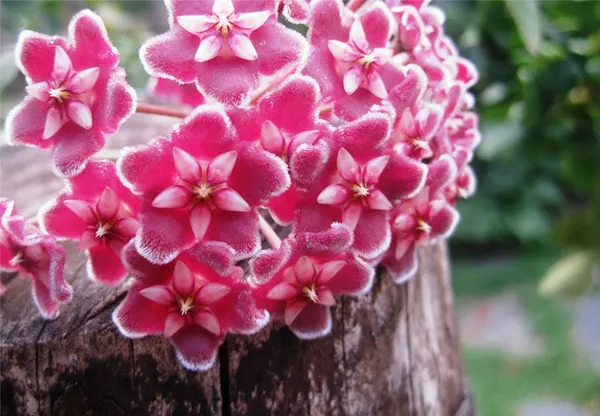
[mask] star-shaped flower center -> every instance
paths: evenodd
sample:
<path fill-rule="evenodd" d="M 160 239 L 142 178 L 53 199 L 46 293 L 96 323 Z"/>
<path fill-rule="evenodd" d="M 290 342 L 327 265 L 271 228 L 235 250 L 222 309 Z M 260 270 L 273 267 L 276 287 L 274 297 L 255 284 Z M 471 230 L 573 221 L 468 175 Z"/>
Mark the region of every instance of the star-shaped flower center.
<path fill-rule="evenodd" d="M 24 262 L 24 256 L 23 252 L 19 250 L 11 259 L 9 263 L 12 267 L 15 267 L 20 264 Z"/>
<path fill-rule="evenodd" d="M 308 299 L 315 303 L 317 303 L 319 299 L 317 293 L 315 286 L 315 284 L 313 284 L 309 286 L 304 286 L 302 289 L 303 293 L 305 294 Z"/>
<path fill-rule="evenodd" d="M 211 14 L 197 15 L 183 15 L 177 17 L 177 22 L 188 32 L 200 37 L 200 44 L 195 56 L 196 62 L 206 62 L 221 54 L 232 54 L 244 60 L 257 60 L 258 54 L 249 36 L 269 19 L 271 14 L 268 10 L 246 13 L 236 13 L 231 0 L 215 0 Z"/>
<path fill-rule="evenodd" d="M 422 232 L 427 234 L 431 233 L 432 229 L 431 225 L 430 225 L 421 218 L 420 217 L 416 219 L 417 225 L 417 229 Z"/>
<path fill-rule="evenodd" d="M 181 298 L 178 299 L 179 307 L 181 315 L 187 315 L 189 311 L 191 311 L 194 307 L 194 301 L 193 297 L 190 296 L 186 298 L 185 299 Z"/>

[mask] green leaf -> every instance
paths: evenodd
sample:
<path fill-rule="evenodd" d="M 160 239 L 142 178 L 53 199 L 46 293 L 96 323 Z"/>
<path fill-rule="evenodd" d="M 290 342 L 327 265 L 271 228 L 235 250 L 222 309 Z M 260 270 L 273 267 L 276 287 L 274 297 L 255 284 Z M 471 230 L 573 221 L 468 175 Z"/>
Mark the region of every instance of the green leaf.
<path fill-rule="evenodd" d="M 533 55 L 537 55 L 540 50 L 542 42 L 541 13 L 540 6 L 537 0 L 505 0 L 506 6 L 516 25 L 521 38 L 527 50 Z"/>
<path fill-rule="evenodd" d="M 539 291 L 542 296 L 551 297 L 578 297 L 585 293 L 591 286 L 593 278 L 593 270 L 598 261 L 597 253 L 590 251 L 579 251 L 571 254 L 561 259 L 551 266 L 539 285 Z"/>

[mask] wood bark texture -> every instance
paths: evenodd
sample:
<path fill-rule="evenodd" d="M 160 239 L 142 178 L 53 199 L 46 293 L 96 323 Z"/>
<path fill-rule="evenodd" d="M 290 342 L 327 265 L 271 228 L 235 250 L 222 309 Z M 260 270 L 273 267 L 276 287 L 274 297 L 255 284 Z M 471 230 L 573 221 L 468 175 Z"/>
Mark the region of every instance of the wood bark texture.
<path fill-rule="evenodd" d="M 68 258 L 66 276 L 75 289 L 74 301 L 64 307 L 57 320 L 45 321 L 39 317 L 31 298 L 29 281 L 3 275 L 8 290 L 0 302 L 1 415 L 209 415 L 348 415 L 465 416 L 475 414 L 463 371 L 453 309 L 447 249 L 444 243 L 419 250 L 419 275 L 408 284 L 397 286 L 380 269 L 372 292 L 359 298 L 343 297 L 335 308 L 332 335 L 313 341 L 299 341 L 286 327 L 271 325 L 255 336 L 230 336 L 221 348 L 219 359 L 212 370 L 204 373 L 189 372 L 180 366 L 168 341 L 158 337 L 131 340 L 122 337 L 109 319 L 113 309 L 124 297 L 126 287 L 106 288 L 86 278 L 85 257 L 67 242 Z M 42 203 L 63 186 L 50 170 L 46 154 L 34 149 L 0 147 L 1 195 L 14 199 L 23 215 L 33 215 Z M 139 132 L 154 124 L 156 117 L 135 115 L 114 143 L 123 144 L 158 135 L 156 129 L 146 135 Z"/>

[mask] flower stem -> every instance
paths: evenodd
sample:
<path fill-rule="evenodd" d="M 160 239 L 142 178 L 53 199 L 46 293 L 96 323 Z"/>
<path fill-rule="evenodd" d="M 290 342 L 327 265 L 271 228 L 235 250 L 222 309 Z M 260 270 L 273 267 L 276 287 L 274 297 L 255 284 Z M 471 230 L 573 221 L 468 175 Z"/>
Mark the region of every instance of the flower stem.
<path fill-rule="evenodd" d="M 263 217 L 259 215 L 259 227 L 263 235 L 269 244 L 273 249 L 278 249 L 281 245 L 281 240 L 279 237 L 267 221 Z"/>
<path fill-rule="evenodd" d="M 354 11 L 356 11 L 362 4 L 364 0 L 349 0 L 346 6 L 349 10 Z"/>
<path fill-rule="evenodd" d="M 144 103 L 137 103 L 136 113 L 142 113 L 149 114 L 160 115 L 177 118 L 183 118 L 187 117 L 190 113 L 184 111 L 162 106 Z"/>

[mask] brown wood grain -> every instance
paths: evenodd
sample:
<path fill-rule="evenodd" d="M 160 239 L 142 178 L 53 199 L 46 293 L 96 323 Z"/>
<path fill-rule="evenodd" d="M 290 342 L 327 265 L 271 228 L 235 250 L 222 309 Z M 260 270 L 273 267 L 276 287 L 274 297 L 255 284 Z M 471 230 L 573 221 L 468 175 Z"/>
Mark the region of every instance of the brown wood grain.
<path fill-rule="evenodd" d="M 300 341 L 285 327 L 273 324 L 255 336 L 229 336 L 220 352 L 220 360 L 206 373 L 189 372 L 180 366 L 168 341 L 158 337 L 130 340 L 119 335 L 110 320 L 110 313 L 123 297 L 126 288 L 107 288 L 89 280 L 86 275 L 84 258 L 72 244 L 65 244 L 69 254 L 66 271 L 68 279 L 75 289 L 75 298 L 53 322 L 40 319 L 31 298 L 29 281 L 2 276 L 9 290 L 0 301 L 1 415 L 300 415 L 415 415 L 466 416 L 474 413 L 465 382 L 454 320 L 447 249 L 445 243 L 419 250 L 420 269 L 417 279 L 398 287 L 380 270 L 372 292 L 357 299 L 343 297 L 335 308 L 332 335 L 313 341 Z M 1 147 L 0 152 L 0 195 L 15 199 L 23 215 L 33 216 L 41 204 L 62 186 L 48 167 L 48 154 L 34 149 Z M 111 139 L 111 143 L 140 143 L 151 139 L 153 116 L 135 116 L 119 136 Z M 166 132 L 167 122 L 161 119 L 161 128 Z"/>

